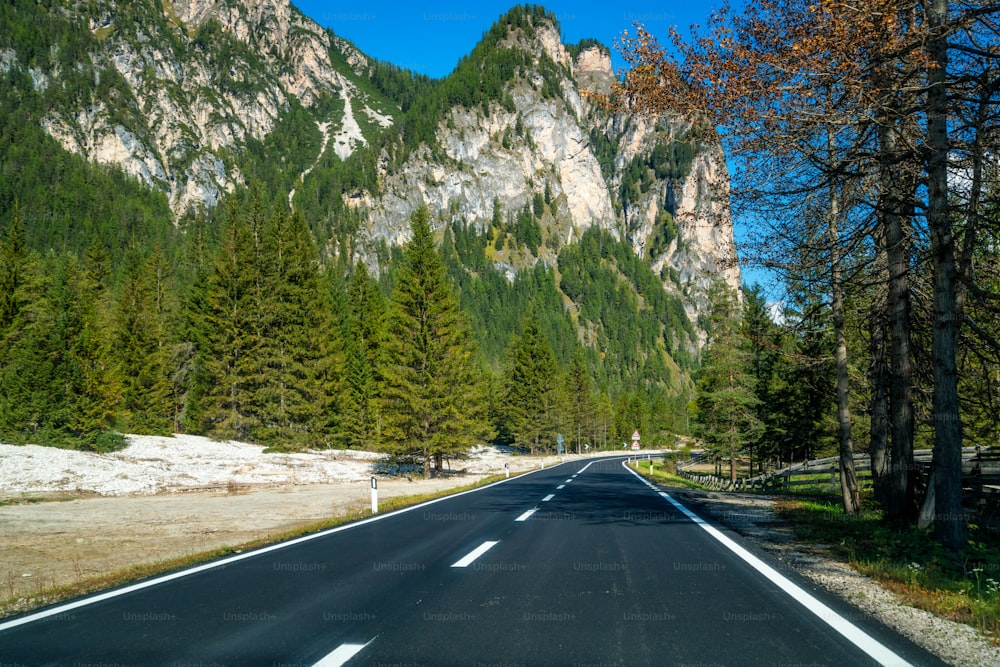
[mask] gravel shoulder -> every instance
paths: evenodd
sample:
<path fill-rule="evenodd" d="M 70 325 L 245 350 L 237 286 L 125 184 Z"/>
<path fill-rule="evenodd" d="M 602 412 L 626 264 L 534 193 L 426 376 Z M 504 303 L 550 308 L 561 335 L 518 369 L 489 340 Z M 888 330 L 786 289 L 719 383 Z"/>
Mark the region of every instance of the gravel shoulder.
<path fill-rule="evenodd" d="M 796 541 L 792 529 L 775 516 L 774 508 L 775 498 L 757 495 L 684 490 L 668 487 L 661 488 L 697 513 L 729 528 L 775 556 L 802 575 L 891 627 L 948 663 L 960 667 L 981 667 L 985 665 L 1000 665 L 1000 648 L 972 627 L 945 619 L 907 605 L 872 579 L 857 572 L 848 565 L 829 556 L 821 546 L 803 544 Z"/>

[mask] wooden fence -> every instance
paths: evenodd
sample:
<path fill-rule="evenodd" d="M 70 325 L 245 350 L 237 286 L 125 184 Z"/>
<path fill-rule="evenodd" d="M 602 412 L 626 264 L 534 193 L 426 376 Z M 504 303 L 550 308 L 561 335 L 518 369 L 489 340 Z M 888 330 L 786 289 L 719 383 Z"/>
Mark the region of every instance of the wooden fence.
<path fill-rule="evenodd" d="M 686 468 L 706 460 L 702 454 L 677 465 L 677 471 L 679 475 L 715 490 L 726 491 L 758 491 L 784 493 L 807 492 L 839 492 L 840 486 L 839 456 L 803 462 L 751 478 L 741 478 L 734 481 L 717 476 L 689 472 Z M 963 484 L 972 504 L 979 505 L 992 499 L 1000 500 L 1000 448 L 979 448 L 972 447 L 963 449 Z M 868 487 L 872 484 L 870 458 L 865 453 L 854 456 L 855 469 L 861 487 Z M 919 478 L 926 486 L 932 459 L 932 450 L 918 450 L 913 454 Z"/>

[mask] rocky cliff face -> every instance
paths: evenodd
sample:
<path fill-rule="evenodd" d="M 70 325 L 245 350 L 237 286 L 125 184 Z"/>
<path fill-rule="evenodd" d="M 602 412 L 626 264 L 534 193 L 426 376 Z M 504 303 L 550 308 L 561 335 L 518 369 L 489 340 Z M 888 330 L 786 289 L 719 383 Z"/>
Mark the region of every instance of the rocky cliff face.
<path fill-rule="evenodd" d="M 367 61 L 361 53 L 300 14 L 285 0 L 260 0 L 252 3 L 221 0 L 180 0 L 162 3 L 162 12 L 152 2 L 103 1 L 86 4 L 68 3 L 63 9 L 69 19 L 87 24 L 100 47 L 78 66 L 93 70 L 97 89 L 101 76 L 119 75 L 124 83 L 112 100 L 83 95 L 74 107 L 54 109 L 41 121 L 48 132 L 66 148 L 95 162 L 118 165 L 150 186 L 166 191 L 177 214 L 196 206 L 214 206 L 221 193 L 243 179 L 235 153 L 249 139 L 266 137 L 294 101 L 309 109 L 327 97 L 342 100 L 343 112 L 316 116 L 317 123 L 325 122 L 330 144 L 343 156 L 367 141 L 354 115 L 359 113 L 380 126 L 389 126 L 392 113 L 376 107 L 331 60 L 331 52 L 339 52 L 347 63 L 362 67 Z M 45 72 L 43 78 L 58 80 L 60 72 Z M 254 59 L 240 57 L 245 51 L 254 54 Z M 122 106 L 133 113 L 121 114 Z"/>
<path fill-rule="evenodd" d="M 92 78 L 90 89 L 46 114 L 39 123 L 68 150 L 99 163 L 118 165 L 151 187 L 165 191 L 177 215 L 195 207 L 214 207 L 221 193 L 244 181 L 246 145 L 264 141 L 293 109 L 306 110 L 318 153 L 287 169 L 302 183 L 318 176 L 310 170 L 321 158 L 343 160 L 363 150 L 375 151 L 378 186 L 350 193 L 349 204 L 364 220 L 353 248 L 370 255 L 381 241 L 399 245 L 407 239 L 409 214 L 421 203 L 429 206 L 439 223 L 458 220 L 486 231 L 500 208 L 509 217 L 545 194 L 546 208 L 539 218 L 545 243 L 530 254 L 498 244 L 494 265 L 507 272 L 538 261 L 554 264 L 559 249 L 594 226 L 628 242 L 663 278 L 665 290 L 680 295 L 693 322 L 702 311 L 707 286 L 717 278 L 738 289 L 740 277 L 728 204 L 728 172 L 719 143 L 691 141 L 684 119 L 655 119 L 607 114 L 582 93 L 586 90 L 607 91 L 614 79 L 609 54 L 603 47 L 569 48 L 560 42 L 558 28 L 549 18 L 511 27 L 498 47 L 527 53 L 529 63 L 504 82 L 505 101 L 447 109 L 436 123 L 436 145 L 409 147 L 402 162 L 387 155 L 400 149 L 391 138 L 401 108 L 363 84 L 370 64 L 365 55 L 299 13 L 287 0 L 200 0 L 152 1 L 94 0 L 88 3 L 57 3 L 54 10 L 89 29 L 96 47 L 72 67 Z M 59 85 L 66 71 L 30 69 L 36 90 Z M 0 70 L 29 66 L 24 58 L 0 45 Z M 284 155 L 271 157 L 280 166 Z"/>
<path fill-rule="evenodd" d="M 544 235 L 555 238 L 540 249 L 539 256 L 527 259 L 553 262 L 559 247 L 595 226 L 625 240 L 663 276 L 665 289 L 681 296 L 692 322 L 705 310 L 708 286 L 719 279 L 738 291 L 741 281 L 729 207 L 729 175 L 720 143 L 699 143 L 680 176 L 657 178 L 633 200 L 625 201 L 622 189 L 636 172 L 636 164 L 645 165 L 658 147 L 685 142 L 691 127 L 687 122 L 608 114 L 596 106 L 582 91 L 607 92 L 614 79 L 609 53 L 596 45 L 582 50 L 573 58 L 560 41 L 554 24 L 536 25 L 531 39 L 514 29 L 508 43 L 554 63 L 562 70 L 558 97 L 545 96 L 541 76 L 518 77 L 508 85 L 516 106 L 512 112 L 495 103 L 487 110 L 455 107 L 439 125 L 437 133 L 446 157 L 435 159 L 427 149 L 414 152 L 399 171 L 382 170 L 383 195 L 365 197 L 371 213 L 371 235 L 398 244 L 407 240 L 409 214 L 422 202 L 446 218 L 488 228 L 496 199 L 508 213 L 529 205 L 535 193 L 549 191 L 557 204 Z M 605 143 L 614 160 L 602 169 L 597 142 Z M 497 266 L 517 266 L 519 262 L 501 253 Z"/>

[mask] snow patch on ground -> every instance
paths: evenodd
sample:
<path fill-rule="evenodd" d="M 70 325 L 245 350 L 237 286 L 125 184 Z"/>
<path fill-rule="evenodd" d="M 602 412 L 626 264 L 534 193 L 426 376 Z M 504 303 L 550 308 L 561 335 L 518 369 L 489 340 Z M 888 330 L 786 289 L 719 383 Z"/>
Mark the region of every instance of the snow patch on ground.
<path fill-rule="evenodd" d="M 172 437 L 156 436 L 126 436 L 129 445 L 122 451 L 102 454 L 31 445 L 19 446 L 0 444 L 0 495 L 28 493 L 77 492 L 110 496 L 143 495 L 231 485 L 250 486 L 314 484 L 367 481 L 383 456 L 377 453 L 348 450 L 328 450 L 299 453 L 264 453 L 264 446 L 233 442 L 219 442 L 200 436 L 176 435 Z M 512 458 L 510 453 L 494 447 L 479 447 L 470 452 L 468 460 L 452 461 L 452 468 L 482 474 L 502 472 L 505 461 Z"/>

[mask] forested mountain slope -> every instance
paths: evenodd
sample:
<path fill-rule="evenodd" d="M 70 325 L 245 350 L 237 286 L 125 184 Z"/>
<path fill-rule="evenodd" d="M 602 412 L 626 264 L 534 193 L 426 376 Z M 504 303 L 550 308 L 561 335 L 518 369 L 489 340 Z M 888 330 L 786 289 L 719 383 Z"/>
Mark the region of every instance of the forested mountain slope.
<path fill-rule="evenodd" d="M 388 298 L 414 211 L 423 206 L 486 368 L 502 374 L 511 345 L 532 313 L 552 349 L 557 371 L 584 374 L 614 414 L 642 413 L 624 425 L 685 404 L 702 340 L 707 291 L 715 280 L 738 288 L 740 277 L 728 208 L 728 175 L 719 142 L 691 131 L 690 120 L 610 114 L 591 103 L 584 90 L 606 90 L 614 80 L 606 47 L 596 43 L 562 45 L 554 16 L 539 7 L 517 7 L 501 18 L 449 77 L 435 81 L 371 59 L 282 0 L 16 2 L 0 7 L 1 132 L 0 217 L 5 227 L 5 276 L 25 295 L 12 298 L 5 320 L 5 377 L 40 362 L 41 331 L 26 330 L 24 305 L 33 298 L 40 309 L 78 308 L 80 344 L 98 346 L 74 356 L 76 367 L 96 373 L 81 388 L 105 373 L 117 377 L 127 365 L 120 356 L 104 363 L 129 315 L 149 317 L 146 289 L 154 291 L 163 391 L 171 395 L 155 427 L 209 432 L 225 421 L 199 393 L 220 380 L 201 353 L 210 337 L 206 295 L 218 286 L 226 252 L 281 272 L 288 248 L 333 291 L 304 309 L 329 309 L 350 339 L 348 282 L 362 260 Z M 117 394 L 87 422 L 139 429 Z M 6 432 L 39 430 L 45 401 L 10 418 Z M 336 367 L 351 351 L 333 348 L 319 354 Z M 110 338 L 99 345 L 86 332 L 104 326 Z M 270 327 L 247 320 L 246 328 L 265 338 Z M 67 417 L 59 432 L 80 432 Z M 245 248 L 244 224 L 257 245 Z"/>

